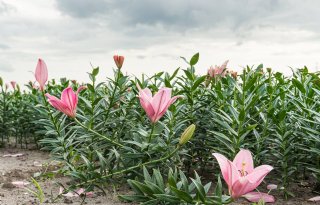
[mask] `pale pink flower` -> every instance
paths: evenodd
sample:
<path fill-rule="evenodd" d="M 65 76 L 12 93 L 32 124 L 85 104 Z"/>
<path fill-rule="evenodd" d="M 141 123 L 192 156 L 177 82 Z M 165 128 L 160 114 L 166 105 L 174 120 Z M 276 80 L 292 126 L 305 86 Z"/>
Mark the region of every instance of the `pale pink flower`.
<path fill-rule="evenodd" d="M 224 62 L 221 66 L 217 66 L 217 64 L 215 67 L 211 66 L 208 70 L 208 75 L 213 78 L 214 77 L 221 76 L 219 77 L 224 77 L 226 74 L 226 67 L 229 61 L 228 60 Z"/>
<path fill-rule="evenodd" d="M 232 198 L 236 199 L 256 189 L 263 180 L 266 175 L 274 168 L 268 165 L 264 165 L 254 168 L 252 156 L 249 150 L 240 150 L 240 151 L 232 162 L 222 155 L 218 153 L 214 153 L 213 155 L 217 160 L 219 164 L 223 177 L 228 186 L 229 192 Z"/>
<path fill-rule="evenodd" d="M 82 86 L 78 88 L 77 92 L 74 92 L 71 87 L 69 87 L 63 90 L 61 94 L 61 99 L 58 99 L 58 98 L 47 93 L 46 96 L 48 99 L 48 101 L 53 107 L 62 112 L 68 116 L 72 118 L 75 118 L 78 101 L 78 93 L 86 87 Z"/>
<path fill-rule="evenodd" d="M 139 89 L 139 93 L 138 98 L 139 96 L 141 106 L 142 106 L 150 120 L 153 123 L 157 122 L 165 113 L 169 107 L 169 106 L 175 102 L 177 98 L 182 97 L 180 96 L 175 96 L 171 98 L 171 89 L 169 88 L 161 88 L 153 97 L 151 92 L 149 88 L 141 89 L 139 85 L 137 85 L 138 89 Z"/>
<path fill-rule="evenodd" d="M 36 81 L 39 83 L 40 90 L 43 91 L 44 89 L 45 83 L 47 82 L 48 78 L 48 72 L 47 67 L 45 63 L 42 59 L 39 59 L 36 67 L 35 74 Z"/>

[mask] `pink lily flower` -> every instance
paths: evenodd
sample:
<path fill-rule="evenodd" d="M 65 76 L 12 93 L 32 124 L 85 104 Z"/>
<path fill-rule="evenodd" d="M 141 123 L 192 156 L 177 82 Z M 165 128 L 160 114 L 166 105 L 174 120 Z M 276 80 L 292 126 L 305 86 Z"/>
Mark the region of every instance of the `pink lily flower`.
<path fill-rule="evenodd" d="M 221 171 L 223 177 L 228 186 L 229 192 L 232 198 L 235 199 L 247 194 L 252 191 L 258 187 L 265 177 L 265 176 L 274 168 L 268 165 L 264 165 L 254 168 L 252 155 L 249 150 L 240 150 L 240 151 L 232 162 L 222 155 L 218 153 L 214 153 L 213 155 L 217 160 L 219 164 Z"/>
<path fill-rule="evenodd" d="M 61 96 L 61 100 L 56 97 L 46 93 L 46 97 L 48 98 L 48 101 L 53 107 L 62 112 L 68 116 L 72 118 L 75 118 L 78 101 L 78 94 L 81 90 L 85 89 L 85 86 L 80 86 L 75 94 L 71 87 L 69 87 L 63 90 Z"/>
<path fill-rule="evenodd" d="M 47 67 L 45 63 L 42 59 L 39 59 L 36 67 L 35 74 L 36 81 L 39 83 L 40 90 L 43 91 L 44 89 L 45 83 L 47 82 L 48 78 L 48 72 Z"/>
<path fill-rule="evenodd" d="M 11 81 L 10 83 L 13 89 L 17 88 L 16 87 L 16 82 L 15 81 Z"/>
<path fill-rule="evenodd" d="M 124 61 L 124 56 L 113 55 L 115 56 L 113 56 L 116 66 L 119 68 L 117 69 L 121 69 L 122 66 Z"/>
<path fill-rule="evenodd" d="M 137 86 L 139 90 L 139 94 L 138 96 L 140 100 L 140 103 L 152 123 L 156 123 L 165 113 L 169 107 L 169 106 L 175 102 L 177 98 L 182 97 L 180 96 L 175 96 L 171 98 L 171 89 L 166 87 L 162 88 L 153 96 L 149 88 L 141 89 L 139 85 L 137 85 Z"/>
<path fill-rule="evenodd" d="M 226 61 L 220 66 L 215 65 L 215 67 L 211 66 L 208 70 L 208 75 L 213 78 L 214 77 L 220 76 L 223 77 L 226 75 L 226 67 L 229 61 L 228 60 Z"/>

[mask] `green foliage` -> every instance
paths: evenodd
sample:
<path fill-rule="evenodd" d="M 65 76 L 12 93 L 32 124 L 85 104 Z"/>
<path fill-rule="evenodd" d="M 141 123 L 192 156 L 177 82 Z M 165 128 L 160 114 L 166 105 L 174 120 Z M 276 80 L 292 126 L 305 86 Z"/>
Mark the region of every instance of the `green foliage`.
<path fill-rule="evenodd" d="M 210 203 L 206 189 L 197 178 L 189 181 L 172 171 L 170 178 L 161 185 L 164 177 L 160 178 L 160 173 L 166 173 L 172 167 L 178 166 L 187 176 L 196 171 L 202 176 L 213 176 L 219 172 L 216 161 L 212 157 L 212 152 L 218 152 L 232 159 L 240 149 L 250 149 L 254 155 L 255 165 L 268 164 L 274 167 L 274 174 L 277 178 L 285 196 L 293 195 L 289 190 L 291 181 L 307 178 L 312 174 L 320 183 L 320 82 L 319 73 L 310 73 L 306 67 L 293 71 L 290 77 L 270 69 L 266 73 L 262 64 L 255 67 L 245 67 L 236 78 L 228 73 L 224 76 L 210 77 L 205 73 L 200 74 L 196 67 L 199 59 L 199 52 L 188 60 L 182 57 L 186 64 L 186 68 L 178 68 L 171 72 L 159 72 L 151 76 L 129 77 L 122 72 L 125 68 L 114 70 L 114 76 L 97 83 L 100 67 L 94 68 L 88 73 L 90 81 L 82 84 L 64 78 L 59 81 L 52 80 L 47 83 L 45 93 L 37 89 L 30 83 L 26 86 L 30 91 L 8 88 L 0 79 L 0 133 L 3 145 L 13 140 L 17 146 L 26 147 L 33 142 L 42 149 L 50 151 L 54 159 L 60 161 L 63 165 L 59 173 L 72 177 L 74 184 L 92 188 L 115 182 L 124 183 L 129 179 L 130 186 L 139 187 L 141 197 L 135 196 L 137 200 L 168 203 L 177 200 L 189 203 L 190 199 Z M 152 124 L 140 104 L 137 85 L 143 88 L 149 88 L 154 95 L 163 85 L 172 89 L 172 95 L 182 96 L 175 103 L 171 105 L 166 113 L 156 124 Z M 80 92 L 76 120 L 69 118 L 51 106 L 44 95 L 46 93 L 60 97 L 62 90 L 69 86 L 76 90 L 82 85 L 88 88 Z M 179 142 L 181 134 L 191 124 L 197 127 L 192 138 L 188 135 L 184 141 Z M 147 170 L 155 169 L 151 180 L 146 180 L 146 170 L 142 181 L 142 165 L 146 165 Z M 222 193 L 220 189 L 212 195 L 217 196 Z"/>
<path fill-rule="evenodd" d="M 222 195 L 222 187 L 221 182 L 219 177 L 218 183 L 214 191 L 211 190 L 211 182 L 203 185 L 199 176 L 195 171 L 195 179 L 188 180 L 184 173 L 180 170 L 176 169 L 169 169 L 166 181 L 161 174 L 159 169 L 154 169 L 151 176 L 145 167 L 143 169 L 144 178 L 143 182 L 135 180 L 128 180 L 129 185 L 136 194 L 130 195 L 120 195 L 119 198 L 125 201 L 132 202 L 140 202 L 140 204 L 200 204 L 213 205 L 225 204 L 230 202 L 230 198 Z"/>

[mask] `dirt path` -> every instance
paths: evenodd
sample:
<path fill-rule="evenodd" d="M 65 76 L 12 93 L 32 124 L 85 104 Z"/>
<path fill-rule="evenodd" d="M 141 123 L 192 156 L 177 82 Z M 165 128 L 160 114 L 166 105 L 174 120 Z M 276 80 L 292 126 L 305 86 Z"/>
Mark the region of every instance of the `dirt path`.
<path fill-rule="evenodd" d="M 0 149 L 0 205 L 28 205 L 39 204 L 37 198 L 32 194 L 23 188 L 17 188 L 10 182 L 17 181 L 30 181 L 30 178 L 46 168 L 40 166 L 40 165 L 49 163 L 54 164 L 50 160 L 49 154 L 45 152 L 28 150 L 12 149 Z M 62 178 L 49 179 L 45 181 L 38 181 L 45 193 L 46 201 L 44 204 L 57 205 L 61 205 L 72 204 L 76 205 L 81 204 L 82 199 L 79 197 L 75 197 L 69 198 L 65 197 L 60 199 L 55 203 L 50 203 L 51 199 L 58 195 L 59 191 L 59 186 L 55 183 L 58 182 L 64 184 L 69 180 L 63 176 Z M 284 201 L 277 193 L 271 193 L 276 195 L 277 200 L 276 204 L 285 205 L 320 204 L 320 203 L 307 202 L 307 199 L 315 195 L 311 193 L 310 188 L 302 187 L 296 184 L 294 189 L 296 196 L 288 201 Z M 93 205 L 95 204 L 100 205 L 128 205 L 128 203 L 122 203 L 116 198 L 119 193 L 107 192 L 106 196 L 101 193 L 103 192 L 94 192 L 93 198 L 87 198 L 84 204 Z M 250 203 L 240 199 L 237 203 L 233 203 L 233 205 L 247 204 L 249 205 Z M 28 188 L 34 189 L 34 185 L 29 183 Z M 24 154 L 21 156 L 16 156 L 16 154 L 20 154 Z M 53 164 L 51 168 L 55 169 Z M 5 156 L 10 155 L 12 156 Z"/>
<path fill-rule="evenodd" d="M 30 178 L 45 168 L 39 165 L 51 163 L 50 162 L 49 154 L 45 152 L 14 149 L 0 149 L 0 205 L 28 205 L 39 204 L 35 196 L 23 188 L 17 188 L 10 182 L 17 181 L 30 181 Z M 58 205 L 75 204 L 73 205 L 81 204 L 82 199 L 79 197 L 67 197 L 59 199 L 57 203 L 49 203 L 51 199 L 55 197 L 59 192 L 59 187 L 55 182 L 65 183 L 69 180 L 66 178 L 58 178 L 39 182 L 46 196 L 46 202 L 43 204 Z M 102 192 L 95 192 L 92 198 L 87 198 L 84 204 L 116 205 L 124 204 L 118 201 L 116 194 L 108 193 L 107 196 L 103 196 Z M 25 186 L 34 190 L 34 184 L 30 184 Z M 14 156 L 17 154 L 24 154 L 21 156 Z M 5 156 L 7 155 L 14 155 L 12 156 Z"/>

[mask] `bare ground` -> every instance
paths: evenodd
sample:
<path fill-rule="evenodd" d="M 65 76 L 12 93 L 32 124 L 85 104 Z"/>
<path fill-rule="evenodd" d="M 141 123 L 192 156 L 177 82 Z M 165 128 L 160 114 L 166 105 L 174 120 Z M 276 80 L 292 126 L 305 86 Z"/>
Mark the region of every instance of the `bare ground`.
<path fill-rule="evenodd" d="M 30 181 L 30 178 L 35 174 L 46 169 L 44 166 L 40 167 L 41 164 L 55 164 L 50 161 L 50 157 L 48 153 L 36 150 L 15 149 L 3 148 L 0 151 L 0 205 L 30 205 L 39 204 L 37 198 L 32 194 L 23 188 L 17 188 L 10 183 L 14 181 Z M 59 186 L 57 182 L 64 184 L 69 180 L 64 177 L 57 177 L 59 178 L 48 179 L 44 181 L 39 181 L 40 184 L 45 194 L 45 204 L 52 205 L 81 204 L 83 198 L 77 197 L 68 198 L 66 197 L 60 198 L 54 203 L 50 202 L 59 194 Z M 301 184 L 300 182 L 292 185 L 292 190 L 297 196 L 287 201 L 284 200 L 280 194 L 275 192 L 271 193 L 276 196 L 277 200 L 278 201 L 274 204 L 285 205 L 320 204 L 320 202 L 308 202 L 306 200 L 316 195 L 311 190 L 312 184 L 308 183 Z M 113 205 L 123 205 L 129 203 L 121 203 L 116 196 L 120 193 L 124 195 L 123 191 L 115 191 L 107 190 L 105 195 L 100 191 L 94 192 L 93 198 L 87 198 L 83 204 Z M 240 199 L 232 205 L 249 204 L 249 202 Z M 16 154 L 21 153 L 24 155 L 17 157 L 3 156 L 9 154 Z M 35 190 L 34 184 L 30 184 L 26 187 Z M 49 169 L 55 169 L 55 165 L 51 165 Z"/>
<path fill-rule="evenodd" d="M 48 153 L 36 150 L 14 149 L 0 149 L 0 205 L 30 205 L 39 204 L 39 203 L 36 197 L 24 188 L 17 188 L 10 183 L 14 181 L 28 181 L 36 174 L 44 171 L 45 167 L 41 167 L 38 165 L 52 163 Z M 60 177 L 58 178 L 48 179 L 44 181 L 38 181 L 45 194 L 45 204 L 56 205 L 75 204 L 73 205 L 81 204 L 83 198 L 79 197 L 64 197 L 57 200 L 56 203 L 51 203 L 52 199 L 58 195 L 60 186 L 56 182 L 67 184 L 68 179 L 64 177 Z M 93 197 L 87 198 L 83 204 L 118 205 L 125 204 L 120 202 L 117 198 L 118 193 L 107 191 L 107 195 L 105 195 L 101 192 L 94 192 Z M 16 154 L 21 152 L 24 156 L 14 157 L 4 157 L 4 155 L 11 154 Z M 36 190 L 34 185 L 31 183 L 25 187 Z M 54 169 L 54 166 L 50 165 L 50 169 Z"/>

